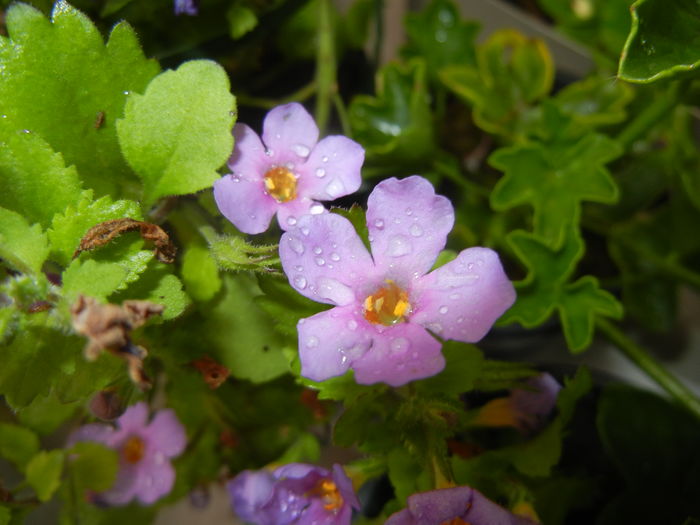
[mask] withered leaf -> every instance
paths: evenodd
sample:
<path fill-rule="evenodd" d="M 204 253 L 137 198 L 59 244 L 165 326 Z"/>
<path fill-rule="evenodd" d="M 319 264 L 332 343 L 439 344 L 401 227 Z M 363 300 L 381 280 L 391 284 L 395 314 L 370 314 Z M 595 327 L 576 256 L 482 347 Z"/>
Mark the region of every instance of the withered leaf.
<path fill-rule="evenodd" d="M 158 260 L 164 263 L 170 263 L 174 262 L 177 249 L 170 239 L 167 233 L 158 225 L 129 218 L 122 218 L 102 222 L 90 228 L 81 239 L 79 246 L 73 255 L 75 259 L 81 252 L 103 246 L 124 233 L 132 231 L 139 231 L 142 238 L 147 241 L 153 242 L 155 255 Z"/>
<path fill-rule="evenodd" d="M 200 358 L 191 362 L 192 366 L 199 370 L 208 386 L 212 389 L 216 389 L 223 384 L 230 374 L 230 370 L 206 355 Z"/>
<path fill-rule="evenodd" d="M 93 298 L 80 295 L 71 308 L 73 326 L 76 332 L 87 337 L 88 342 L 85 348 L 85 355 L 88 360 L 93 360 L 97 358 L 101 350 L 107 350 L 127 361 L 130 378 L 142 388 L 150 387 L 150 381 L 143 371 L 143 360 L 148 353 L 144 348 L 132 343 L 130 337 L 130 332 L 144 324 L 149 317 L 162 314 L 164 306 L 146 301 L 134 300 L 124 301 L 121 306 L 109 303 L 105 304 L 99 303 Z"/>

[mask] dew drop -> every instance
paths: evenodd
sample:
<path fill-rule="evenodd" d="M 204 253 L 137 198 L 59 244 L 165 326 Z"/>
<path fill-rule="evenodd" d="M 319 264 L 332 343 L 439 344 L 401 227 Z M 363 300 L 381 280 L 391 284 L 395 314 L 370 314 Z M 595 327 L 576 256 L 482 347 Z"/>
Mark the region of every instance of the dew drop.
<path fill-rule="evenodd" d="M 131 95 L 130 94 L 130 91 L 127 90 L 122 93 L 127 96 Z"/>
<path fill-rule="evenodd" d="M 303 271 L 303 267 L 300 265 L 295 266 L 294 268 L 297 272 L 301 272 Z"/>
<path fill-rule="evenodd" d="M 444 305 L 439 308 L 439 312 L 442 314 L 446 314 L 448 311 L 448 307 Z"/>
<path fill-rule="evenodd" d="M 413 237 L 419 237 L 423 234 L 423 230 L 421 226 L 419 224 L 415 223 L 410 227 L 409 231 L 410 233 Z"/>
<path fill-rule="evenodd" d="M 449 298 L 452 300 L 458 300 L 460 298 L 460 294 L 458 293 L 453 293 L 449 295 Z"/>
<path fill-rule="evenodd" d="M 315 203 L 310 207 L 309 211 L 311 215 L 318 215 L 323 213 L 325 209 L 323 205 L 319 203 Z"/>
<path fill-rule="evenodd" d="M 323 168 L 317 168 L 315 171 L 315 175 L 319 178 L 323 178 L 326 174 L 326 170 Z"/>
<path fill-rule="evenodd" d="M 323 251 L 321 247 L 317 246 L 313 249 L 313 253 L 317 255 L 320 255 L 322 252 Z"/>
<path fill-rule="evenodd" d="M 407 351 L 410 346 L 409 341 L 405 338 L 399 337 L 391 340 L 390 344 L 390 348 L 393 354 L 401 354 Z"/>
<path fill-rule="evenodd" d="M 384 228 L 384 221 L 381 219 L 377 219 L 374 221 L 374 225 L 377 229 L 381 229 L 380 230 Z"/>
<path fill-rule="evenodd" d="M 467 266 L 467 271 L 472 271 L 474 268 L 474 263 L 469 263 Z"/>
<path fill-rule="evenodd" d="M 274 151 L 271 149 L 267 148 L 265 151 L 265 155 L 269 157 L 273 156 L 274 155 Z"/>
<path fill-rule="evenodd" d="M 329 161 L 329 157 L 327 156 L 323 156 L 321 160 L 323 161 L 321 162 L 327 163 Z"/>
<path fill-rule="evenodd" d="M 235 174 L 232 174 L 231 176 L 231 180 L 235 183 L 239 183 L 241 179 L 239 175 Z"/>
<path fill-rule="evenodd" d="M 426 326 L 426 328 L 437 334 L 441 333 L 443 329 L 442 325 L 438 323 L 431 323 Z"/>
<path fill-rule="evenodd" d="M 460 317 L 457 319 L 457 323 L 462 323 L 464 321 L 464 317 Z"/>
<path fill-rule="evenodd" d="M 352 320 L 348 321 L 347 326 L 350 330 L 354 330 L 357 328 L 358 324 L 354 319 L 350 319 Z"/>
<path fill-rule="evenodd" d="M 310 232 L 309 228 L 307 227 L 302 227 L 301 230 L 302 234 L 306 236 L 308 236 Z"/>
<path fill-rule="evenodd" d="M 289 245 L 292 250 L 299 255 L 302 255 L 304 252 L 304 247 L 302 243 L 298 238 L 292 237 L 289 240 Z"/>
<path fill-rule="evenodd" d="M 405 212 L 407 216 L 411 216 L 413 212 L 411 208 L 409 207 L 407 208 L 406 208 Z"/>
<path fill-rule="evenodd" d="M 330 259 L 335 262 L 339 261 L 340 259 L 340 255 L 334 252 L 330 255 Z"/>
<path fill-rule="evenodd" d="M 302 144 L 296 144 L 292 146 L 293 151 L 299 156 L 303 158 L 304 158 L 308 157 L 310 153 L 310 149 L 306 146 Z"/>
<path fill-rule="evenodd" d="M 294 278 L 294 284 L 297 288 L 301 289 L 305 289 L 307 285 L 307 281 L 303 276 L 299 275 Z"/>
<path fill-rule="evenodd" d="M 344 190 L 344 187 L 341 181 L 337 179 L 334 179 L 326 185 L 325 190 L 328 195 L 332 198 L 336 198 L 342 194 Z"/>
<path fill-rule="evenodd" d="M 399 217 L 395 217 L 393 222 L 398 225 L 399 224 L 401 223 L 401 219 Z"/>
<path fill-rule="evenodd" d="M 307 339 L 306 343 L 306 347 L 309 348 L 313 348 L 317 346 L 319 342 L 318 338 L 315 336 L 311 336 Z"/>
<path fill-rule="evenodd" d="M 288 225 L 292 226 L 296 225 L 297 221 L 297 219 L 293 216 L 289 216 L 287 219 L 287 221 Z"/>
<path fill-rule="evenodd" d="M 401 235 L 395 235 L 389 239 L 387 250 L 387 254 L 393 257 L 400 257 L 409 254 L 412 250 L 412 246 L 409 240 L 405 236 Z"/>
<path fill-rule="evenodd" d="M 316 256 L 315 261 L 318 266 L 324 266 L 325 264 L 325 260 L 321 257 L 317 257 Z"/>

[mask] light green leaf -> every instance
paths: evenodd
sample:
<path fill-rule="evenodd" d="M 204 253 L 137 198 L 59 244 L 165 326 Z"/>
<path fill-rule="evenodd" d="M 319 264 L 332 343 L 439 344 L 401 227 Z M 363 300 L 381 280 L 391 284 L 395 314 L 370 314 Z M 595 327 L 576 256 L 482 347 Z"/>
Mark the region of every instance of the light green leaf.
<path fill-rule="evenodd" d="M 144 57 L 132 28 L 125 21 L 115 26 L 106 45 L 97 29 L 87 17 L 64 1 L 55 3 L 51 21 L 47 20 L 42 13 L 26 4 L 14 3 L 7 12 L 6 21 L 9 39 L 0 40 L 0 60 L 3 64 L 3 81 L 0 85 L 0 97 L 9 125 L 18 130 L 26 129 L 39 135 L 57 152 L 61 153 L 66 163 L 76 165 L 85 187 L 94 188 L 97 195 L 117 194 L 125 182 L 134 180 L 122 157 L 116 137 L 115 122 L 121 116 L 129 92 L 141 92 L 160 69 L 157 63 Z M 103 122 L 98 126 L 101 115 Z"/>
<path fill-rule="evenodd" d="M 64 403 L 56 397 L 55 392 L 51 392 L 48 396 L 37 396 L 30 404 L 17 414 L 19 421 L 28 428 L 37 432 L 42 435 L 52 434 L 56 429 L 85 404 L 82 402 Z"/>
<path fill-rule="evenodd" d="M 635 94 L 628 84 L 610 79 L 597 75 L 591 75 L 585 79 L 569 84 L 556 94 L 555 101 L 564 113 L 571 115 L 575 121 L 584 125 L 597 126 L 615 124 L 623 121 L 626 117 L 626 107 Z"/>
<path fill-rule="evenodd" d="M 162 263 L 156 262 L 149 266 L 136 282 L 132 283 L 126 288 L 110 298 L 110 302 L 121 302 L 128 299 L 139 299 L 166 306 L 161 316 L 154 319 L 170 320 L 182 314 L 190 303 L 190 299 L 182 288 L 182 282 L 172 272 L 172 268 Z"/>
<path fill-rule="evenodd" d="M 73 484 L 73 489 L 78 494 L 83 495 L 87 489 L 98 492 L 110 489 L 114 483 L 119 467 L 119 458 L 116 451 L 100 443 L 87 441 L 78 443 L 69 450 L 68 462 L 66 466 L 70 480 Z"/>
<path fill-rule="evenodd" d="M 647 83 L 669 78 L 691 75 L 696 76 L 695 72 L 700 63 L 700 4 L 691 0 L 639 0 L 632 5 L 632 26 L 621 56 L 618 74 L 619 78 L 630 82 Z"/>
<path fill-rule="evenodd" d="M 209 301 L 220 289 L 222 284 L 216 263 L 207 248 L 198 244 L 191 244 L 184 253 L 181 272 L 183 281 L 188 294 L 197 301 Z"/>
<path fill-rule="evenodd" d="M 76 203 L 81 192 L 81 184 L 74 166 L 66 167 L 62 155 L 55 152 L 45 140 L 35 133 L 26 133 L 13 129 L 7 123 L 7 119 L 0 118 L 0 206 L 16 211 L 32 222 L 38 222 L 45 228 L 49 226 L 55 213 L 62 212 L 68 205 Z"/>
<path fill-rule="evenodd" d="M 68 304 L 72 304 L 80 294 L 104 300 L 117 289 L 122 288 L 126 281 L 128 270 L 121 264 L 109 262 L 100 262 L 90 259 L 85 260 L 75 259 L 63 274 L 62 281 L 64 296 Z"/>
<path fill-rule="evenodd" d="M 134 201 L 126 200 L 113 201 L 111 197 L 105 196 L 93 201 L 91 191 L 85 191 L 76 205 L 68 207 L 63 214 L 56 215 L 52 222 L 52 228 L 47 232 L 51 246 L 51 259 L 65 266 L 69 264 L 83 237 L 89 229 L 98 224 L 109 220 L 123 218 L 142 219 L 140 208 L 139 204 Z"/>
<path fill-rule="evenodd" d="M 117 123 L 118 134 L 124 157 L 143 182 L 145 204 L 151 204 L 161 197 L 192 193 L 210 186 L 220 177 L 216 171 L 229 157 L 233 148 L 232 128 L 235 121 L 236 99 L 230 94 L 228 76 L 221 66 L 212 61 L 198 60 L 184 63 L 176 70 L 163 72 L 150 83 L 144 95 L 132 95 L 126 106 L 124 118 Z"/>
<path fill-rule="evenodd" d="M 14 268 L 24 273 L 39 274 L 42 266 L 48 255 L 48 246 L 47 237 L 39 224 L 30 225 L 20 214 L 0 207 L 0 258 L 5 260 Z"/>
<path fill-rule="evenodd" d="M 48 501 L 59 487 L 65 456 L 63 450 L 53 450 L 51 451 L 42 451 L 33 457 L 27 466 L 26 475 L 27 482 L 33 487 L 39 500 L 43 502 Z"/>
<path fill-rule="evenodd" d="M 20 471 L 23 471 L 30 460 L 39 450 L 39 441 L 37 436 L 30 430 L 17 425 L 6 423 L 0 423 L 0 456 L 14 463 Z"/>
<path fill-rule="evenodd" d="M 0 506 L 0 525 L 9 525 L 11 520 L 11 511 L 8 507 Z"/>
<path fill-rule="evenodd" d="M 240 38 L 255 28 L 259 22 L 255 12 L 247 6 L 239 4 L 233 4 L 226 13 L 229 26 L 229 35 L 235 40 Z"/>

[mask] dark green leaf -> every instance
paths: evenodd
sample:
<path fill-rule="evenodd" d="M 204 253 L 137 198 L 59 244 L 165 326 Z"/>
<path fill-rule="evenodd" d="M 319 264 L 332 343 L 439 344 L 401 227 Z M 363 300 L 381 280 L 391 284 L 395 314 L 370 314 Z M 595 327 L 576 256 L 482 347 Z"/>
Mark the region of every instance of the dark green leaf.
<path fill-rule="evenodd" d="M 6 423 L 0 423 L 0 456 L 14 463 L 20 471 L 24 471 L 26 466 L 34 455 L 38 453 L 39 449 L 39 441 L 36 435 L 30 430 L 17 425 Z"/>
<path fill-rule="evenodd" d="M 472 390 L 475 385 L 475 381 L 481 376 L 484 359 L 482 353 L 476 346 L 454 341 L 446 341 L 443 345 L 442 352 L 446 360 L 445 369 L 440 373 L 432 377 L 413 383 L 417 390 L 422 393 L 433 396 L 440 395 L 451 397 Z"/>
<path fill-rule="evenodd" d="M 110 489 L 114 483 L 119 467 L 119 459 L 117 451 L 107 447 L 101 443 L 87 441 L 76 444 L 68 450 L 68 458 L 67 469 L 70 480 L 76 493 L 82 495 L 88 490 L 98 492 Z"/>
<path fill-rule="evenodd" d="M 31 404 L 18 413 L 18 419 L 24 425 L 42 435 L 52 434 L 62 424 L 74 414 L 83 404 L 82 400 L 78 402 L 66 403 L 59 400 L 53 392 L 46 396 L 38 396 L 33 400 Z"/>

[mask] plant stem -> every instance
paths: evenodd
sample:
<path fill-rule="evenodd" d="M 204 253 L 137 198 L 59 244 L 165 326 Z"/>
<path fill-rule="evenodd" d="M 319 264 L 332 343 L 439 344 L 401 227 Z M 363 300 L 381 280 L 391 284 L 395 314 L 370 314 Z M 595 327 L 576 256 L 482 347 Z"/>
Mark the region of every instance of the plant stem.
<path fill-rule="evenodd" d="M 337 93 L 333 95 L 333 100 L 337 115 L 339 119 L 341 126 L 342 131 L 345 136 L 352 138 L 352 132 L 348 112 L 342 99 L 340 95 Z"/>
<path fill-rule="evenodd" d="M 597 327 L 604 336 L 624 353 L 626 357 L 630 360 L 669 394 L 679 403 L 693 414 L 700 419 L 700 399 L 687 387 L 657 361 L 642 347 L 634 342 L 612 323 L 602 318 L 597 318 L 596 323 Z"/>
<path fill-rule="evenodd" d="M 262 108 L 263 109 L 271 109 L 275 106 L 292 102 L 303 102 L 312 96 L 316 91 L 316 82 L 313 81 L 287 96 L 279 99 L 258 97 L 250 96 L 245 94 L 237 93 L 237 101 L 242 105 Z"/>
<path fill-rule="evenodd" d="M 316 82 L 317 90 L 315 116 L 321 135 L 323 135 L 328 123 L 332 99 L 337 90 L 335 53 L 334 46 L 334 32 L 331 0 L 320 0 L 318 15 L 319 22 L 318 31 L 318 49 L 316 57 Z"/>
<path fill-rule="evenodd" d="M 671 83 L 668 93 L 658 97 L 631 121 L 626 126 L 618 135 L 616 139 L 627 149 L 638 139 L 644 135 L 656 124 L 661 120 L 669 115 L 674 106 L 678 103 L 681 94 L 687 89 L 688 85 L 687 80 Z"/>

